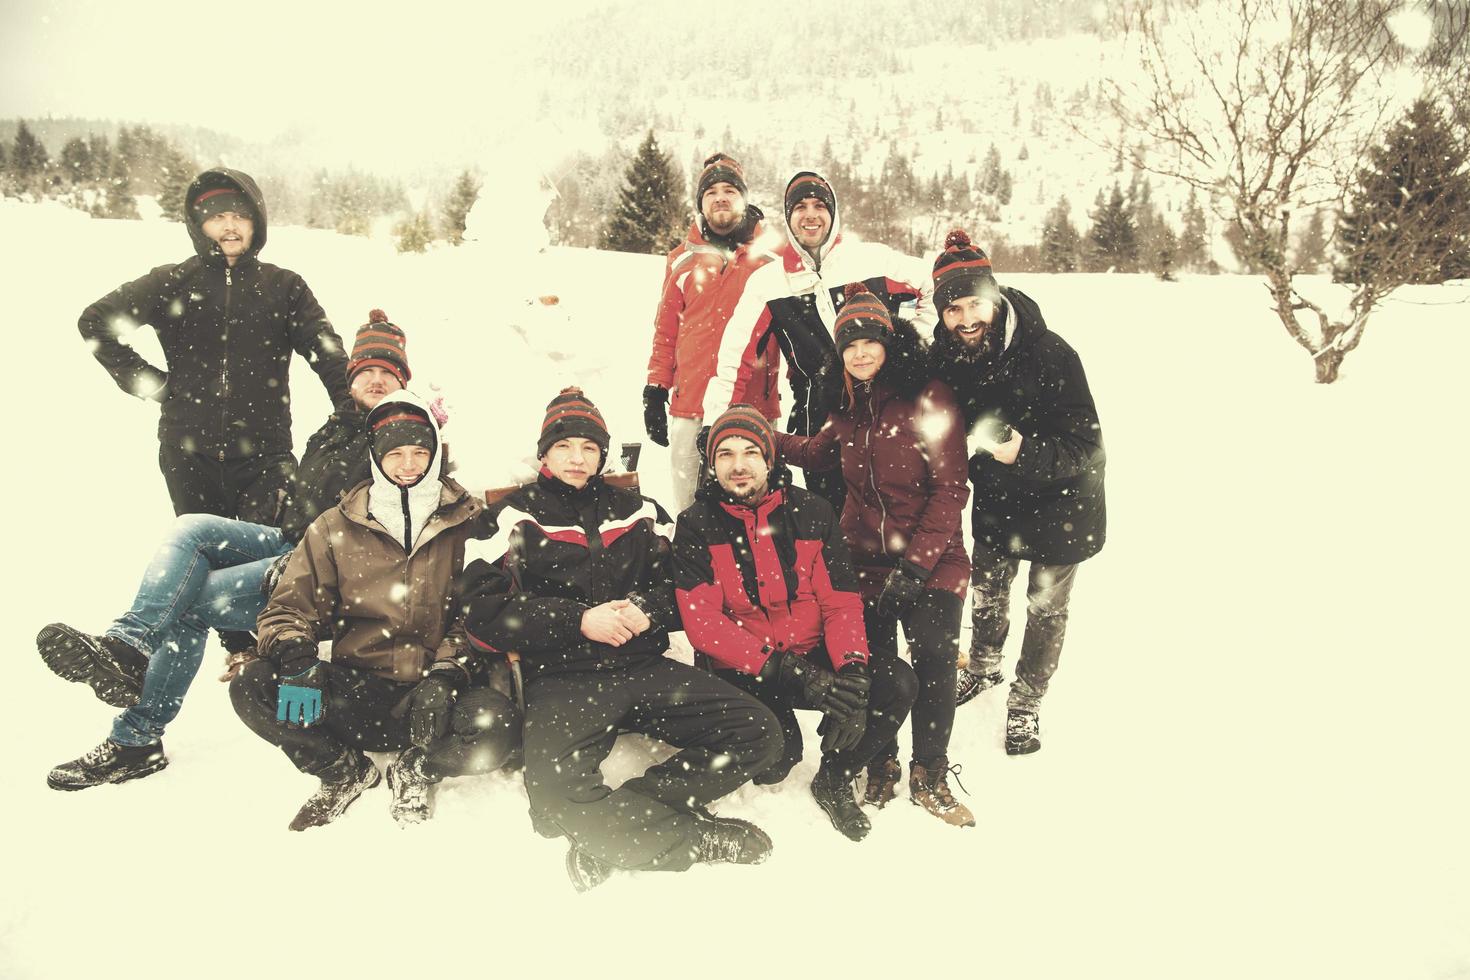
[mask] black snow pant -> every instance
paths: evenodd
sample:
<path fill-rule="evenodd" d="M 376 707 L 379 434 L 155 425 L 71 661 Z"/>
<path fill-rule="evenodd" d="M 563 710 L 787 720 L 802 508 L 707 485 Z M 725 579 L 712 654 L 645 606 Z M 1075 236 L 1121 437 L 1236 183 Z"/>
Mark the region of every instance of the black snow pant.
<path fill-rule="evenodd" d="M 279 526 L 278 516 L 282 498 L 296 467 L 296 460 L 289 452 L 221 460 L 160 443 L 159 462 L 176 515 L 191 513 L 203 513 L 270 526 Z"/>
<path fill-rule="evenodd" d="M 176 446 L 160 443 L 159 463 L 176 514 L 203 513 L 269 526 L 278 526 L 282 500 L 297 462 L 289 452 L 222 460 L 202 454 L 188 452 Z M 226 649 L 234 653 L 253 650 L 254 638 L 247 631 L 222 631 L 218 634 Z"/>
<path fill-rule="evenodd" d="M 1058 664 L 1066 634 L 1070 597 L 1078 565 L 1072 564 L 1055 565 L 1029 562 L 1027 589 L 1027 614 L 1022 646 L 1008 700 L 1008 708 L 1036 711 Z M 1020 560 L 976 546 L 972 561 L 972 632 L 969 671 L 982 674 L 999 668 L 1010 625 L 1009 606 L 1012 586 L 1019 569 Z"/>
<path fill-rule="evenodd" d="M 662 657 L 632 668 L 543 675 L 528 679 L 525 687 L 524 776 L 534 823 L 540 828 L 553 827 L 595 858 L 622 869 L 679 871 L 693 864 L 697 832 L 692 811 L 724 796 L 772 764 L 781 752 L 780 725 L 765 706 L 707 672 Z M 600 768 L 621 732 L 645 733 L 681 750 L 614 790 L 605 784 Z"/>
<path fill-rule="evenodd" d="M 282 749 L 299 771 L 316 776 L 331 775 L 346 753 L 403 750 L 410 745 L 408 714 L 394 711 L 414 685 L 401 684 L 365 671 L 328 663 L 323 666 L 328 674 L 323 694 L 324 714 L 319 722 L 308 727 L 277 721 L 278 680 L 273 664 L 259 659 L 246 665 L 230 683 L 230 697 L 238 715 L 253 732 Z M 503 693 L 488 687 L 476 687 L 461 693 L 454 701 L 450 733 L 429 745 L 423 771 L 432 778 L 492 772 L 505 764 L 520 742 L 521 712 Z"/>
<path fill-rule="evenodd" d="M 918 685 L 913 669 L 896 657 L 871 661 L 867 727 L 864 736 L 854 748 L 840 752 L 829 751 L 822 754 L 821 765 L 829 769 L 836 768 L 849 780 L 893 740 L 915 701 Z M 762 683 L 754 676 L 733 670 L 716 669 L 717 675 L 756 697 L 769 707 L 781 723 L 784 749 L 777 766 L 788 771 L 803 757 L 803 737 L 794 713 L 796 709 L 819 710 L 799 696 L 778 690 L 774 685 Z M 819 647 L 803 655 L 815 662 L 830 668 L 830 661 L 825 650 Z"/>
<path fill-rule="evenodd" d="M 902 621 L 918 688 L 911 715 L 912 759 L 928 768 L 945 767 L 955 712 L 955 678 L 958 660 L 959 635 L 964 599 L 950 592 L 925 589 Z M 899 620 L 878 611 L 874 600 L 865 600 L 864 613 L 871 660 L 875 663 L 898 659 L 897 631 Z M 897 757 L 897 741 L 890 741 L 884 754 Z"/>

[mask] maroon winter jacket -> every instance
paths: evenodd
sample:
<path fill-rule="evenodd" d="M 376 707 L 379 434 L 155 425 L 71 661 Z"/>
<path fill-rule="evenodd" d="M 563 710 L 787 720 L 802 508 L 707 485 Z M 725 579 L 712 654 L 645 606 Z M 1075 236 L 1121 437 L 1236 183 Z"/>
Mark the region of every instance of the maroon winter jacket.
<path fill-rule="evenodd" d="M 890 571 L 902 560 L 927 577 L 926 588 L 965 596 L 969 583 L 970 563 L 964 547 L 961 522 L 969 494 L 965 426 L 953 391 L 941 381 L 929 381 L 915 397 L 904 398 L 886 376 L 887 366 L 875 381 L 853 385 L 854 404 L 838 408 L 815 436 L 805 437 L 777 433 L 777 448 L 787 462 L 814 471 L 841 467 L 847 490 L 841 524 L 858 577 L 859 590 L 866 596 L 876 596 Z"/>

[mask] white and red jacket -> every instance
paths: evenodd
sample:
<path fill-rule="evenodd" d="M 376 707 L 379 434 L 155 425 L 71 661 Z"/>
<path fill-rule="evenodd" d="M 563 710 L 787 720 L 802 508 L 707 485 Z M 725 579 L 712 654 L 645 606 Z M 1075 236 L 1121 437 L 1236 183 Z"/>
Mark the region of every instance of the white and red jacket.
<path fill-rule="evenodd" d="M 797 244 L 787 223 L 787 242 L 776 261 L 763 265 L 748 277 L 719 343 L 714 375 L 707 385 L 700 415 L 712 420 L 732 404 L 752 402 L 764 382 L 762 374 L 773 340 L 787 360 L 789 378 L 795 400 L 792 430 L 804 435 L 816 432 L 826 415 L 806 419 L 811 382 L 833 349 L 836 315 L 845 301 L 844 286 L 860 281 L 896 315 L 906 302 L 917 304 L 909 319 L 924 333 L 931 332 L 937 319 L 932 303 L 932 273 L 925 263 L 877 242 L 846 241 L 841 234 L 840 204 L 827 240 L 815 256 Z"/>
<path fill-rule="evenodd" d="M 697 218 L 691 225 L 687 239 L 668 254 L 648 367 L 648 383 L 670 389 L 669 413 L 684 418 L 700 418 L 706 387 L 715 371 L 718 349 L 727 323 L 751 274 L 774 259 L 782 243 L 780 234 L 759 221 L 760 211 L 751 206 L 754 229 L 752 240 L 732 251 L 706 239 Z M 771 347 L 753 360 L 749 402 L 771 419 L 779 415 L 779 348 Z"/>
<path fill-rule="evenodd" d="M 824 647 L 834 671 L 852 660 L 855 652 L 866 663 L 868 652 L 862 603 L 837 518 L 824 498 L 802 489 L 781 484 L 752 506 L 730 502 L 713 482 L 703 487 L 694 505 L 679 516 L 674 544 L 676 596 L 686 634 L 695 650 L 707 656 L 717 666 L 755 675 L 773 653 L 782 650 L 804 655 Z M 773 483 L 785 484 L 783 467 L 773 470 Z"/>

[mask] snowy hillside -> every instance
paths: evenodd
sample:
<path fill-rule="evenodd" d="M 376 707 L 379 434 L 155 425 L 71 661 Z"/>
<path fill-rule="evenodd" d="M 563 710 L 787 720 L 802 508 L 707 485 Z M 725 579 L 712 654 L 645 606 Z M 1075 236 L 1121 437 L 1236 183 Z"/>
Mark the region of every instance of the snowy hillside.
<path fill-rule="evenodd" d="M 189 253 L 184 230 L 161 222 L 102 222 L 59 207 L 0 202 L 0 259 L 12 349 L 5 638 L 12 675 L 3 688 L 6 881 L 0 901 L 0 977 L 329 976 L 846 976 L 1446 978 L 1470 975 L 1464 783 L 1470 658 L 1459 625 L 1469 535 L 1462 517 L 1466 288 L 1426 287 L 1401 293 L 1381 312 L 1335 386 L 1313 386 L 1309 362 L 1264 308 L 1264 287 L 1244 277 L 998 276 L 1032 295 L 1085 362 L 1109 446 L 1109 546 L 1080 570 L 1064 658 L 1043 709 L 1044 751 L 1010 759 L 1001 750 L 1002 692 L 959 709 L 952 752 L 980 826 L 950 829 L 899 798 L 857 846 L 832 830 L 807 793 L 814 753 L 777 789 L 743 788 L 718 808 L 760 822 L 776 841 L 769 864 L 623 877 L 576 896 L 561 869 L 565 845 L 533 835 L 517 777 L 449 780 L 429 825 L 400 831 L 377 789 L 332 827 L 291 835 L 284 826 L 315 784 L 241 726 L 228 702 L 213 641 L 191 697 L 165 740 L 171 767 L 147 780 L 64 795 L 45 788 L 46 771 L 101 741 L 113 710 L 48 673 L 33 650 L 36 630 L 55 619 L 98 631 L 120 610 L 171 514 L 156 463 L 156 407 L 124 397 L 88 354 L 73 325 L 85 305 L 117 284 Z M 448 438 L 467 486 L 494 486 L 526 466 L 546 400 L 575 379 L 603 409 L 616 440 L 643 440 L 639 398 L 661 265 L 658 258 L 560 249 L 521 255 L 523 235 L 406 257 L 384 241 L 279 226 L 263 257 L 303 273 L 344 337 L 379 306 L 407 331 L 415 389 L 449 399 Z M 319 383 L 298 359 L 291 388 L 298 450 L 329 408 Z M 646 766 L 657 746 L 624 738 L 611 766 L 617 779 Z M 644 445 L 644 489 L 667 496 L 666 454 Z"/>

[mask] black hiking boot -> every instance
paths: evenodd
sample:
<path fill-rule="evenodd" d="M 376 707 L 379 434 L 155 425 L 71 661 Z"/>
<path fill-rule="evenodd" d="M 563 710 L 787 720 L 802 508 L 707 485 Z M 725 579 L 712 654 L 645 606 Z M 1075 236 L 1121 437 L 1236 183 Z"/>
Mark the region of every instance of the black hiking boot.
<path fill-rule="evenodd" d="M 88 684 L 100 700 L 114 707 L 125 708 L 135 705 L 141 696 L 148 660 L 145 655 L 127 643 L 112 637 L 85 634 L 65 624 L 55 623 L 44 627 L 37 635 L 38 650 L 47 667 L 63 679 Z"/>
<path fill-rule="evenodd" d="M 146 776 L 164 769 L 169 764 L 161 743 L 143 746 L 123 746 L 108 739 L 79 758 L 57 766 L 48 774 L 47 783 L 51 789 L 66 791 L 79 790 L 109 783 L 119 783 Z"/>
<path fill-rule="evenodd" d="M 974 674 L 963 668 L 958 671 L 956 690 L 956 706 L 966 704 L 982 693 L 1000 685 L 1005 681 L 999 670 L 991 670 L 981 674 Z"/>
<path fill-rule="evenodd" d="M 1037 711 L 1011 708 L 1008 711 L 1005 738 L 1005 750 L 1008 755 L 1017 755 L 1033 753 L 1039 750 L 1041 746 L 1039 738 L 1039 719 Z"/>
<path fill-rule="evenodd" d="M 289 824 L 289 830 L 300 831 L 327 824 L 339 817 L 364 792 L 380 783 L 381 775 L 371 761 L 359 751 L 351 750 L 322 777 L 320 787 L 304 804 Z M 345 769 L 345 775 L 336 775 Z"/>
<path fill-rule="evenodd" d="M 577 892 L 584 892 L 596 887 L 613 875 L 615 868 L 579 848 L 573 843 L 568 851 L 565 864 L 568 876 Z"/>
<path fill-rule="evenodd" d="M 696 834 L 695 861 L 699 863 L 721 863 L 760 864 L 768 858 L 773 848 L 772 840 L 765 832 L 751 822 L 735 818 L 717 817 L 706 810 L 694 811 Z"/>
<path fill-rule="evenodd" d="M 847 777 L 835 769 L 824 766 L 820 767 L 811 785 L 812 794 L 837 830 L 853 841 L 861 841 L 872 828 L 868 817 L 862 813 L 855 800 L 851 783 Z"/>
<path fill-rule="evenodd" d="M 387 769 L 387 779 L 392 795 L 389 812 L 401 827 L 426 822 L 432 816 L 435 790 L 438 781 L 424 772 L 425 752 L 419 747 L 409 747 Z"/>

